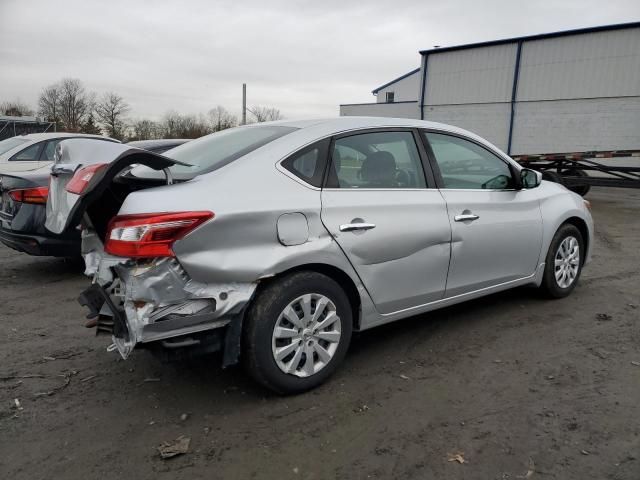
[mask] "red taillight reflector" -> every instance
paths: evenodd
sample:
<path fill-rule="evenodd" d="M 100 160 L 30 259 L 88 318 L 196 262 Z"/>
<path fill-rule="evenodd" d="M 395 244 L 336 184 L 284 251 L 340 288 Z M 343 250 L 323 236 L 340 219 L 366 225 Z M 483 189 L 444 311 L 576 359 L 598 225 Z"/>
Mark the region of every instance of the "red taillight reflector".
<path fill-rule="evenodd" d="M 36 188 L 19 189 L 8 191 L 9 195 L 14 201 L 23 203 L 32 204 L 46 204 L 48 195 L 49 189 L 48 187 L 34 187 Z"/>
<path fill-rule="evenodd" d="M 94 176 L 100 171 L 105 168 L 108 164 L 94 164 L 78 169 L 66 187 L 66 191 L 79 195 L 82 194 Z"/>
<path fill-rule="evenodd" d="M 107 231 L 105 251 L 112 255 L 126 257 L 163 257 L 174 256 L 172 249 L 172 244 L 206 221 L 214 217 L 214 213 L 207 211 L 198 211 L 194 212 L 158 213 L 116 216 L 110 223 Z"/>

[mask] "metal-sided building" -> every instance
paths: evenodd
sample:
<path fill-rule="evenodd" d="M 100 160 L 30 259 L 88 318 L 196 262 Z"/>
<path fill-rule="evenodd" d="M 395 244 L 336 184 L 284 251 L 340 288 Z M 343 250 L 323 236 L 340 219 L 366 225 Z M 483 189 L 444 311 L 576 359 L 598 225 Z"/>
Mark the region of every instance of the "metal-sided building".
<path fill-rule="evenodd" d="M 376 103 L 340 105 L 341 115 L 369 115 L 420 118 L 456 125 L 478 133 L 512 155 L 606 151 L 640 151 L 640 22 L 536 35 L 421 51 L 421 68 L 373 90 L 378 98 Z M 407 90 L 414 79 L 417 87 L 412 98 Z"/>

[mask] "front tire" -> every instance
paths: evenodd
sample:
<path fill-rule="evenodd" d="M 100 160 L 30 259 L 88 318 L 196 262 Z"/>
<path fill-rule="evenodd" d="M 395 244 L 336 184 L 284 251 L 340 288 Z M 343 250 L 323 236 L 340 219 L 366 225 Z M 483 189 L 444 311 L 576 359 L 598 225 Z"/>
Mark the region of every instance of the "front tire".
<path fill-rule="evenodd" d="M 582 235 L 577 227 L 571 224 L 564 224 L 558 229 L 551 242 L 546 258 L 545 268 L 541 288 L 547 295 L 553 298 L 562 298 L 568 296 L 574 289 L 580 276 L 584 260 L 584 241 Z"/>
<path fill-rule="evenodd" d="M 316 272 L 297 272 L 274 281 L 260 291 L 247 311 L 243 335 L 243 355 L 245 367 L 250 375 L 263 386 L 282 394 L 298 393 L 317 387 L 333 374 L 346 355 L 352 332 L 352 314 L 350 302 L 343 289 L 331 278 Z"/>

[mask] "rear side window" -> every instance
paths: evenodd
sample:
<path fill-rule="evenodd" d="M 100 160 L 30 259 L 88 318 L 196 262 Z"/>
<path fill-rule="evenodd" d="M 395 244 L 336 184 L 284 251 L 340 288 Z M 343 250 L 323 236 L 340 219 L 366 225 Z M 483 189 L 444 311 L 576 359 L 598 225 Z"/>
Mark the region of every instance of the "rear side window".
<path fill-rule="evenodd" d="M 282 166 L 297 177 L 306 182 L 316 187 L 321 187 L 326 162 L 329 143 L 329 139 L 325 139 L 301 150 L 286 159 L 282 162 Z"/>

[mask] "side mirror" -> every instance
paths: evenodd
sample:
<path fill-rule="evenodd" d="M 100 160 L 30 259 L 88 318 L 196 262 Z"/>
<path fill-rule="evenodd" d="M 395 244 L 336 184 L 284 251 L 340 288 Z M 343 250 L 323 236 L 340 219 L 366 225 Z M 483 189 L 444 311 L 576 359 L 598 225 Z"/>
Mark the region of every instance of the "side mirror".
<path fill-rule="evenodd" d="M 525 189 L 529 189 L 538 187 L 542 180 L 542 173 L 527 168 L 523 168 L 520 172 L 520 180 L 521 188 Z"/>

